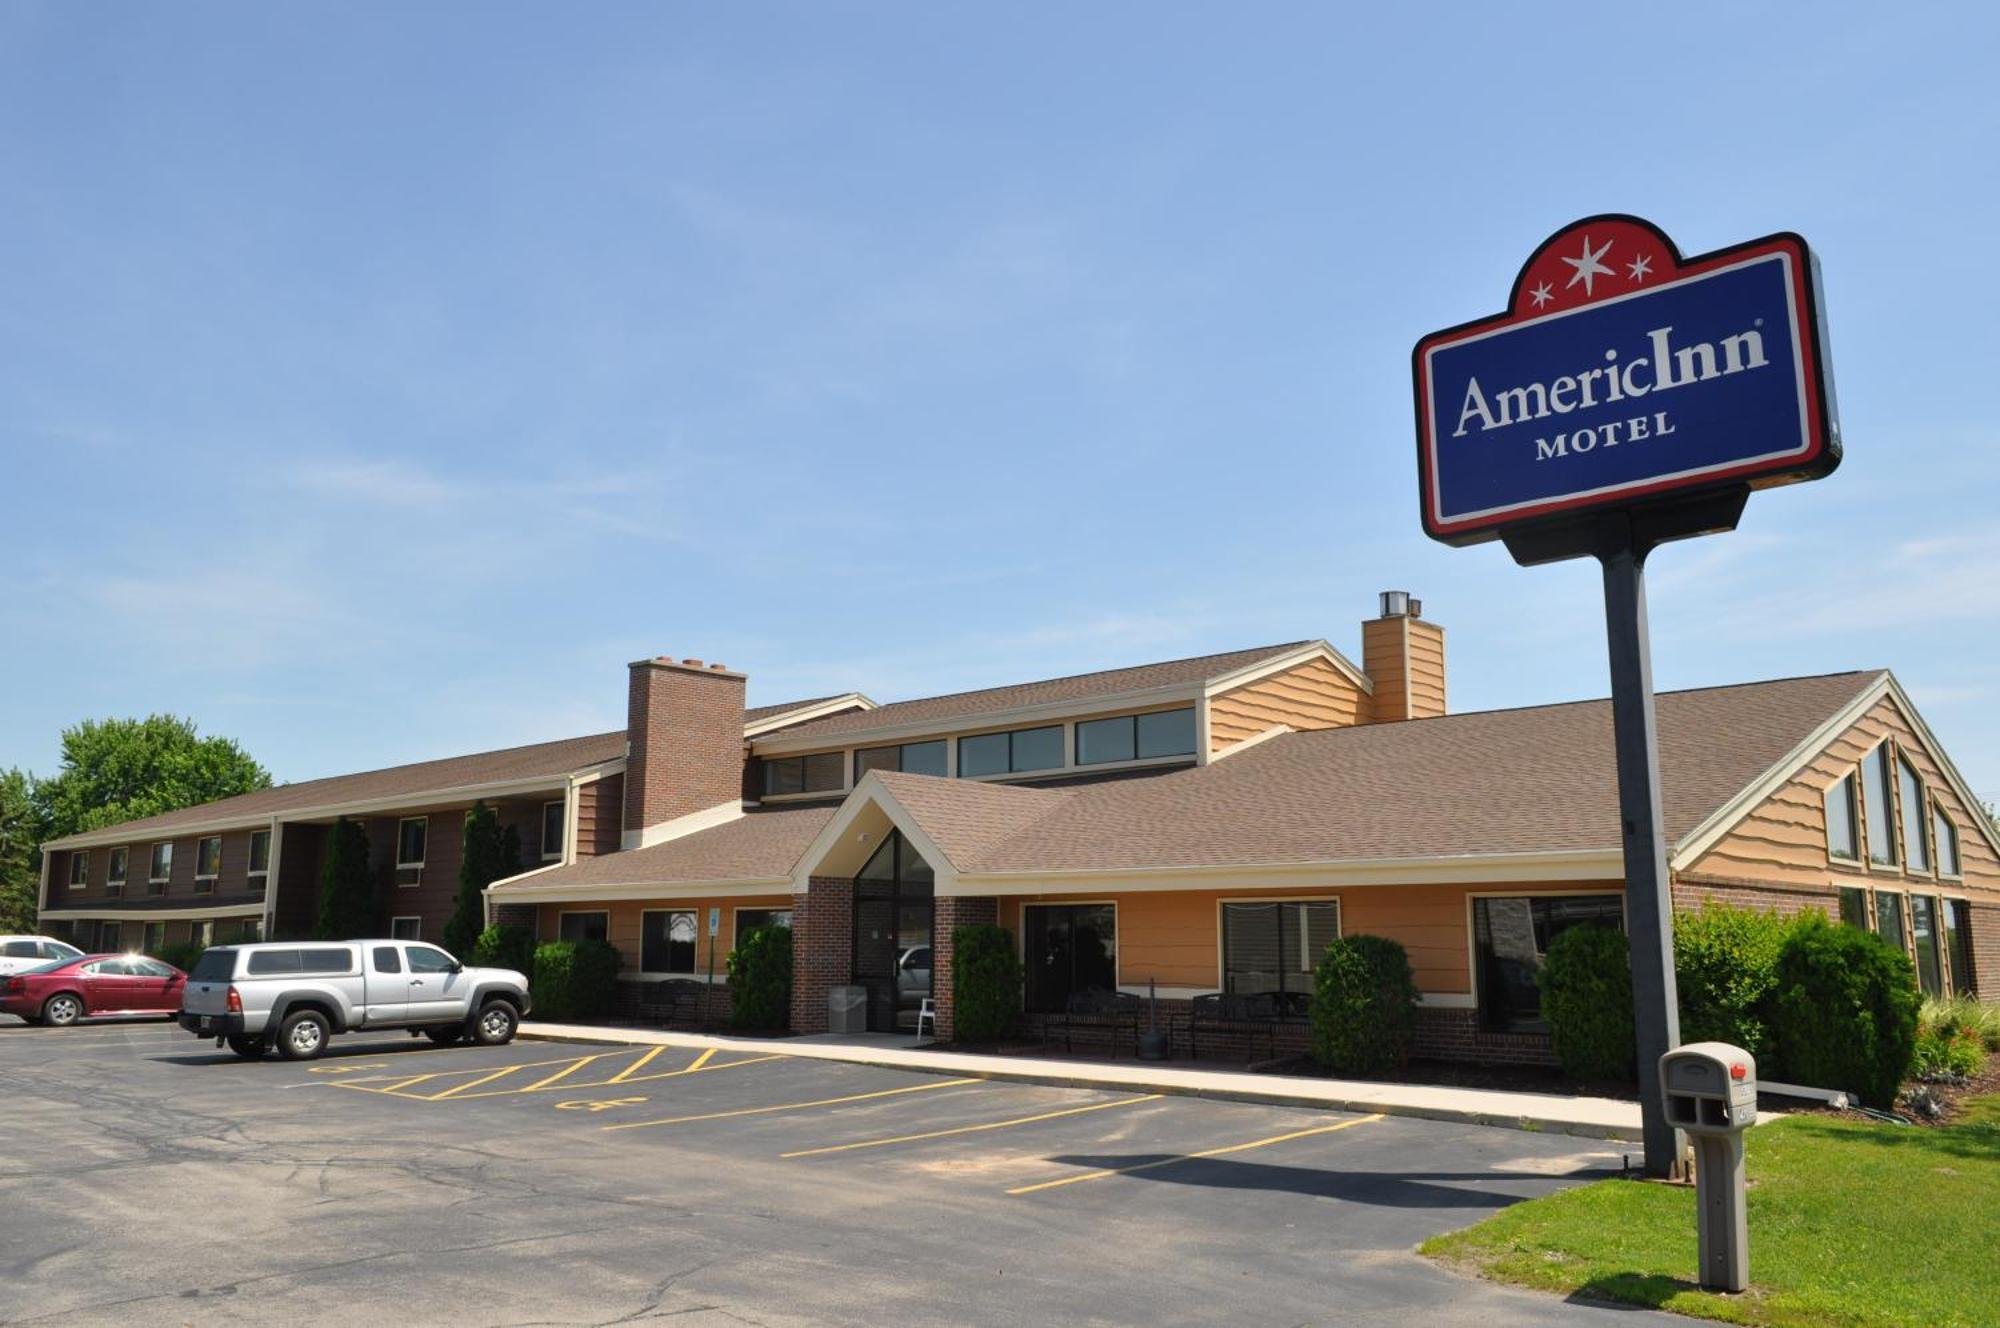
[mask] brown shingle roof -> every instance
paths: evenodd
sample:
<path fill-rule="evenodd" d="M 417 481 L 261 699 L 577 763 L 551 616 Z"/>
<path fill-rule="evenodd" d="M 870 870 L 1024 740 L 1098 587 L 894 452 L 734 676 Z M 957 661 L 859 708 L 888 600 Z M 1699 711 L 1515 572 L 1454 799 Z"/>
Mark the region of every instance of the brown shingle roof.
<path fill-rule="evenodd" d="M 788 876 L 810 843 L 837 811 L 837 803 L 750 810 L 741 817 L 712 828 L 648 847 L 592 857 L 528 876 L 518 883 L 523 887 L 606 886 L 769 879 Z"/>
<path fill-rule="evenodd" d="M 1602 700 L 1294 734 L 1273 738 L 1215 764 L 1151 778 L 1050 791 L 971 785 L 920 776 L 899 776 L 891 790 L 938 840 L 961 872 L 1087 871 L 1616 849 L 1620 844 L 1610 705 Z M 1663 800 L 1670 841 L 1677 841 L 1759 778 L 1810 733 L 1879 678 L 1880 673 L 1850 673 L 1664 694 L 1658 698 Z"/>
<path fill-rule="evenodd" d="M 1134 690 L 1197 683 L 1312 644 L 1300 641 L 1250 649 L 884 704 L 870 710 L 838 714 L 783 730 L 782 738 L 834 738 L 854 732 L 906 724 L 956 721 L 1033 705 L 1085 700 Z"/>

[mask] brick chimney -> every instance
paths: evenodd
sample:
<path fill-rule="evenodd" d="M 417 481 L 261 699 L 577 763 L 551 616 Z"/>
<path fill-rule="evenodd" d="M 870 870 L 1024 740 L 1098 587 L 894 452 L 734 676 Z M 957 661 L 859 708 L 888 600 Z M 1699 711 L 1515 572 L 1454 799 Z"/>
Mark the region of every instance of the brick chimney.
<path fill-rule="evenodd" d="M 623 788 L 622 842 L 627 849 L 675 837 L 675 830 L 661 828 L 701 813 L 714 813 L 716 824 L 741 813 L 746 675 L 695 659 L 676 660 L 662 656 L 629 665 L 628 720 L 628 765 Z M 703 821 L 681 827 L 688 830 L 704 828 Z"/>
<path fill-rule="evenodd" d="M 1386 591 L 1380 595 L 1380 617 L 1363 622 L 1363 668 L 1373 683 L 1372 720 L 1378 722 L 1437 717 L 1446 713 L 1446 683 L 1444 629 L 1421 618 L 1421 602 L 1404 591 Z"/>

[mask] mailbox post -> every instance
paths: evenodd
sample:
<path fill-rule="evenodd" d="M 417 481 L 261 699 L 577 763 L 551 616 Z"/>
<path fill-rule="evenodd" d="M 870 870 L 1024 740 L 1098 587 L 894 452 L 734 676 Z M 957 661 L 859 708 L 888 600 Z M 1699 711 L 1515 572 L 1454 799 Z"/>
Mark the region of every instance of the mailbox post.
<path fill-rule="evenodd" d="M 1744 1133 L 1756 1120 L 1757 1077 L 1754 1059 L 1747 1051 L 1727 1043 L 1702 1041 L 1667 1052 L 1658 1063 L 1666 1122 L 1687 1134 L 1696 1144 L 1699 1280 L 1705 1288 L 1739 1293 L 1747 1288 L 1748 1276 Z"/>

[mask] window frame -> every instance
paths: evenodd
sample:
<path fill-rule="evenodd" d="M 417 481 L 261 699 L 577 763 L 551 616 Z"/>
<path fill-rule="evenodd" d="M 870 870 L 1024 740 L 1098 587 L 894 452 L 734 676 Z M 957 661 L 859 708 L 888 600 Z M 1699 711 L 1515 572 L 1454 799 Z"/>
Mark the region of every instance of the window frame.
<path fill-rule="evenodd" d="M 702 936 L 702 916 L 700 907 L 662 907 L 641 910 L 638 972 L 645 976 L 695 978 L 700 977 L 700 952 Z M 669 919 L 663 932 L 663 944 L 672 947 L 672 916 L 682 914 L 690 917 L 693 934 L 689 944 L 689 968 L 685 971 L 663 968 L 655 969 L 646 966 L 646 918 L 653 915 L 666 915 Z"/>
<path fill-rule="evenodd" d="M 563 936 L 563 923 L 566 918 L 573 916 L 583 917 L 598 916 L 604 918 L 604 940 L 609 944 L 609 929 L 610 910 L 606 908 L 592 908 L 590 909 L 563 909 L 558 912 L 557 940 L 582 940 L 593 939 L 586 937 L 571 938 Z"/>
<path fill-rule="evenodd" d="M 1330 904 L 1334 907 L 1334 940 L 1344 936 L 1345 920 L 1341 897 L 1337 894 L 1306 896 L 1226 896 L 1218 898 L 1216 916 L 1217 992 L 1229 993 L 1228 946 L 1227 925 L 1230 905 L 1248 906 Z M 1309 965 L 1303 980 L 1309 984 L 1302 993 L 1309 996 L 1317 961 Z M 1296 994 L 1282 984 L 1287 976 L 1296 976 L 1281 971 L 1279 993 L 1288 996 Z M 1280 917 L 1280 942 L 1282 946 L 1283 921 Z M 1304 943 L 1304 929 L 1300 928 L 1300 942 Z"/>
<path fill-rule="evenodd" d="M 1059 722 L 1050 724 L 1033 724 L 1011 729 L 961 735 L 956 738 L 954 770 L 957 778 L 976 780 L 1000 780 L 1024 776 L 1037 776 L 1056 773 L 1073 768 L 1070 725 Z M 969 775 L 964 772 L 964 746 L 966 742 L 1004 737 L 1007 756 L 1005 769 Z M 1058 758 L 1055 764 L 1024 769 L 1016 765 L 1016 739 L 1023 734 L 1038 734 L 1053 731 L 1058 745 Z"/>
<path fill-rule="evenodd" d="M 170 883 L 174 856 L 174 840 L 154 841 L 150 846 L 149 857 L 149 872 L 147 880 L 149 894 L 165 894 Z M 164 851 L 164 874 L 155 874 L 161 871 L 162 848 Z M 160 887 L 155 891 L 154 886 Z"/>
<path fill-rule="evenodd" d="M 389 939 L 396 941 L 411 942 L 422 942 L 422 915 L 396 915 L 390 919 Z M 410 935 L 404 935 L 397 930 L 398 926 L 404 923 L 415 924 Z"/>
<path fill-rule="evenodd" d="M 196 838 L 194 893 L 213 893 L 221 871 L 223 837 L 219 834 Z M 213 844 L 214 870 L 210 872 L 203 872 L 206 847 Z"/>
<path fill-rule="evenodd" d="M 895 760 L 893 766 L 872 766 L 868 768 L 905 772 L 907 750 L 911 748 L 937 746 L 942 754 L 942 773 L 932 777 L 951 778 L 955 768 L 952 742 L 948 736 L 901 743 L 879 744 L 852 749 L 850 763 L 850 788 L 858 785 L 868 772 L 862 768 L 863 758 L 877 753 L 894 752 Z"/>
<path fill-rule="evenodd" d="M 763 757 L 759 779 L 760 800 L 779 801 L 828 798 L 843 795 L 851 789 L 849 777 L 851 765 L 850 749 L 841 748 L 836 750 Z M 830 787 L 814 788 L 808 786 L 807 773 L 815 759 L 828 763 L 828 759 L 837 770 L 837 782 Z M 774 770 L 786 766 L 797 766 L 799 787 L 789 792 L 772 792 L 772 775 Z"/>
<path fill-rule="evenodd" d="M 1864 866 L 1864 848 L 1859 785 L 1860 775 L 1858 770 L 1850 770 L 1824 789 L 1822 795 L 1823 816 L 1826 846 L 1829 863 L 1839 866 L 1858 867 Z M 1837 852 L 1832 838 L 1832 817 L 1825 812 L 1837 790 L 1844 790 L 1853 850 L 1852 856 Z"/>
<path fill-rule="evenodd" d="M 69 867 L 67 879 L 67 888 L 71 890 L 87 889 L 89 884 L 90 853 L 89 849 L 77 849 L 71 851 L 69 858 Z"/>
<path fill-rule="evenodd" d="M 1862 774 L 1860 789 L 1863 805 L 1864 858 L 1869 870 L 1895 873 L 1900 870 L 1900 855 L 1897 843 L 1898 826 L 1895 805 L 1893 758 L 1890 741 L 1886 738 L 1862 756 L 1859 766 Z M 1874 827 L 1867 821 L 1878 800 L 1870 791 L 1868 774 L 1872 762 L 1883 780 L 1883 788 L 1880 800 L 1886 825 L 1888 843 L 1885 851 L 1877 845 Z"/>
<path fill-rule="evenodd" d="M 1953 995 L 1976 995 L 1974 981 L 1976 965 L 1972 945 L 1971 916 L 1971 900 L 1961 896 L 1943 896 L 1940 900 L 1942 915 L 1940 919 L 1941 935 L 1947 957 L 1948 984 Z M 1960 910 L 1963 910 L 1963 927 L 1960 926 Z M 1961 973 L 1961 951 L 1965 970 Z"/>
<path fill-rule="evenodd" d="M 567 836 L 567 818 L 568 798 L 542 802 L 540 832 L 541 838 L 540 855 L 543 862 L 560 861 L 565 857 Z M 557 810 L 557 828 L 552 852 L 549 840 L 549 814 L 552 808 Z"/>
<path fill-rule="evenodd" d="M 1839 886 L 1837 890 L 1837 906 L 1842 924 L 1855 927 L 1860 930 L 1870 932 L 1874 931 L 1872 907 L 1869 898 L 1869 893 L 1865 885 L 1857 884 L 1850 886 Z M 1847 917 L 1846 909 L 1850 896 L 1858 897 L 1860 921 L 1856 922 Z"/>
<path fill-rule="evenodd" d="M 419 870 L 425 867 L 428 853 L 428 815 L 398 818 L 396 833 L 396 858 L 395 867 L 396 871 Z M 420 859 L 406 862 L 403 857 L 405 845 L 404 826 L 415 824 L 422 827 L 422 849 Z M 398 882 L 404 885 L 413 885 L 417 882 Z"/>
<path fill-rule="evenodd" d="M 111 847 L 108 855 L 107 876 L 105 887 L 106 896 L 123 895 L 129 874 L 129 845 Z"/>
<path fill-rule="evenodd" d="M 1871 913 L 1872 931 L 1885 940 L 1891 939 L 1883 933 L 1881 925 L 1882 905 L 1885 899 L 1893 900 L 1897 925 L 1897 933 L 1893 941 L 1907 956 L 1911 950 L 1911 927 L 1906 905 L 1907 890 L 1899 888 L 1886 888 L 1878 886 L 1871 892 L 1873 896 Z"/>
<path fill-rule="evenodd" d="M 1934 857 L 1930 846 L 1928 818 L 1925 814 L 1931 800 L 1927 783 L 1918 769 L 1899 748 L 1896 755 L 1895 768 L 1897 779 L 1897 837 L 1900 850 L 1900 863 L 1905 873 L 1921 876 L 1935 876 Z M 1922 861 L 1912 861 L 1911 831 L 1915 831 L 1915 848 Z"/>
<path fill-rule="evenodd" d="M 793 920 L 786 923 L 787 928 L 791 929 L 795 920 L 795 911 L 792 907 L 748 906 L 739 905 L 732 908 L 732 950 L 740 948 L 744 934 L 742 919 L 744 913 L 760 913 L 768 915 L 783 913 Z"/>
<path fill-rule="evenodd" d="M 1936 875 L 1945 880 L 1963 880 L 1963 861 L 1962 838 L 1955 820 L 1941 800 L 1933 794 L 1930 804 Z M 1940 832 L 1947 832 L 1951 850 L 1952 868 L 1948 872 L 1945 868 L 1944 846 L 1947 841 L 1947 834 Z"/>
<path fill-rule="evenodd" d="M 1186 761 L 1197 757 L 1200 743 L 1198 707 L 1190 704 L 1171 706 L 1161 709 L 1082 718 L 1071 722 L 1070 764 L 1077 768 L 1094 768 L 1119 765 L 1131 766 Z M 1141 754 L 1140 723 L 1145 718 L 1187 714 L 1191 730 L 1188 747 L 1185 751 L 1147 755 Z M 1083 754 L 1085 729 L 1090 726 L 1115 724 L 1122 721 L 1128 726 L 1132 756 L 1086 760 Z"/>
<path fill-rule="evenodd" d="M 248 846 L 246 852 L 246 878 L 253 881 L 261 876 L 268 881 L 270 870 L 270 860 L 273 835 L 269 828 L 250 830 Z M 264 866 L 260 868 L 256 865 L 257 847 L 261 837 L 264 848 Z"/>
<path fill-rule="evenodd" d="M 1531 1029 L 1499 1029 L 1490 1024 L 1482 997 L 1477 930 L 1477 901 L 1483 899 L 1529 899 L 1593 897 L 1618 898 L 1620 906 L 1620 931 L 1629 938 L 1629 903 L 1621 889 L 1595 888 L 1467 891 L 1465 897 L 1464 914 L 1468 981 L 1475 1023 L 1481 1032 L 1535 1032 Z"/>

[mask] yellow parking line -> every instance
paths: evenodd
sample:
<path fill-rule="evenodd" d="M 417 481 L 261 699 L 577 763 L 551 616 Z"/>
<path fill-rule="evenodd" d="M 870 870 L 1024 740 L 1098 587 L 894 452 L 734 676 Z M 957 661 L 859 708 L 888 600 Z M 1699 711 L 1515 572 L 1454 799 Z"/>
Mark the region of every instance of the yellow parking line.
<path fill-rule="evenodd" d="M 518 1066 L 506 1066 L 477 1078 L 458 1084 L 439 1093 L 430 1096 L 428 1100 L 436 1101 L 445 1099 L 469 1089 L 478 1087 L 512 1074 L 524 1067 Z"/>
<path fill-rule="evenodd" d="M 836 1105 L 980 1082 L 978 1078 L 968 1077 L 937 1081 L 892 1089 L 803 1102 L 740 1109 L 641 1122 L 631 1122 L 600 1127 L 609 1131 L 624 1130 L 704 1121 Z"/>
<path fill-rule="evenodd" d="M 615 1084 L 634 1085 L 697 1073 L 707 1073 L 784 1058 L 779 1055 L 765 1055 L 718 1064 L 711 1064 L 638 1076 L 627 1080 L 612 1079 L 579 1083 L 564 1083 L 560 1085 L 562 1091 L 573 1092 Z M 542 1090 L 532 1085 L 527 1087 L 456 1095 L 450 1100 L 459 1101 L 492 1096 L 525 1094 Z"/>
<path fill-rule="evenodd" d="M 988 1122 L 901 1136 L 781 1153 L 781 1158 L 797 1158 L 927 1140 L 1006 1128 L 1158 1100 L 1165 1095 L 1156 1093 L 1136 1097 L 1069 1108 L 1005 1120 Z"/>
<path fill-rule="evenodd" d="M 1378 1113 L 1319 1127 L 1282 1134 L 1248 1142 L 1159 1159 L 1130 1166 L 1082 1173 L 1010 1189 L 1005 1192 L 1010 1195 L 1024 1195 L 1054 1188 L 1172 1165 L 1191 1160 L 1241 1152 L 1311 1136 L 1324 1134 L 1384 1119 L 1383 1115 Z"/>
<path fill-rule="evenodd" d="M 521 1089 L 513 1091 L 522 1092 L 531 1092 L 559 1081 L 587 1065 L 614 1053 L 601 1053 L 577 1058 L 561 1070 Z"/>
<path fill-rule="evenodd" d="M 448 1072 L 435 1072 L 392 1080 L 386 1084 L 349 1080 L 330 1081 L 329 1086 L 367 1092 L 386 1093 L 396 1093 L 401 1090 L 429 1080 L 441 1077 Z"/>
<path fill-rule="evenodd" d="M 642 1068 L 666 1050 L 666 1046 L 656 1046 L 642 1055 L 610 1079 L 609 1083 L 620 1083 L 631 1074 Z M 704 1060 L 713 1055 L 712 1048 L 702 1054 Z"/>

